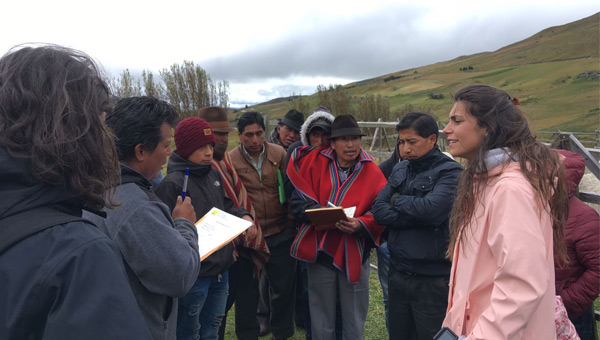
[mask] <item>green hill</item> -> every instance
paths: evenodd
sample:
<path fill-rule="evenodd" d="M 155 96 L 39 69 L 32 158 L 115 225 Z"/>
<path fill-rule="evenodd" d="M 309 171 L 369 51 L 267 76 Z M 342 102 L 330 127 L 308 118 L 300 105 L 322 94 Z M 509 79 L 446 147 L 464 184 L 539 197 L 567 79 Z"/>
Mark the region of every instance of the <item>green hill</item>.
<path fill-rule="evenodd" d="M 344 85 L 354 104 L 367 94 L 380 95 L 389 100 L 391 112 L 410 104 L 420 107 L 429 107 L 434 115 L 445 121 L 452 104 L 451 93 L 468 84 L 481 83 L 501 88 L 520 100 L 522 110 L 528 115 L 533 130 L 593 131 L 600 128 L 600 12 L 589 17 L 565 25 L 548 28 L 526 39 L 491 52 L 485 52 L 384 75 L 378 77 Z M 274 118 L 283 116 L 290 107 L 290 99 L 281 98 L 251 107 Z M 314 108 L 319 104 L 317 94 L 302 98 Z M 443 99 L 432 99 L 430 94 L 441 94 Z M 385 120 L 394 120 L 398 117 L 380 117 Z"/>

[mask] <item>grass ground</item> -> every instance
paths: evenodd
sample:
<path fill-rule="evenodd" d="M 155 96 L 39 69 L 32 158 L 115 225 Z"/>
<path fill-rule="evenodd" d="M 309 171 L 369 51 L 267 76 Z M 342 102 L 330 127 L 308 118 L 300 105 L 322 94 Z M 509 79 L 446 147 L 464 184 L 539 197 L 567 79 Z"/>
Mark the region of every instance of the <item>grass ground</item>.
<path fill-rule="evenodd" d="M 371 269 L 370 276 L 370 284 L 369 288 L 370 292 L 369 310 L 365 326 L 365 340 L 381 340 L 388 339 L 385 323 L 385 314 L 382 299 L 382 291 L 376 270 Z M 225 336 L 226 340 L 236 339 L 234 329 L 234 315 L 235 305 L 228 314 Z M 305 340 L 305 334 L 303 329 L 297 328 L 295 334 L 289 340 Z M 600 298 L 594 302 L 594 310 L 600 310 Z M 376 264 L 376 256 L 374 250 L 371 255 L 371 263 Z M 600 323 L 596 322 L 596 329 L 598 336 L 600 340 Z M 269 340 L 271 335 L 259 338 L 261 340 Z"/>

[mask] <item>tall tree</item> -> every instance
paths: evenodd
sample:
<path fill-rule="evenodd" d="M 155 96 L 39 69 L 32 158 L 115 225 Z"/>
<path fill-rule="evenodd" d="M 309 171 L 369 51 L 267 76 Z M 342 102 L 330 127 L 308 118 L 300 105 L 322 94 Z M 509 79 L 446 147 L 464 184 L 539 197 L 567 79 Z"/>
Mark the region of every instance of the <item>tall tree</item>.
<path fill-rule="evenodd" d="M 225 80 L 215 83 L 204 69 L 190 61 L 184 61 L 182 65 L 175 63 L 170 68 L 159 71 L 161 79 L 157 81 L 150 70 L 143 70 L 141 80 L 132 75 L 127 68 L 118 77 L 110 81 L 116 95 L 120 97 L 125 97 L 146 95 L 169 101 L 178 111 L 182 118 L 195 115 L 199 108 L 211 105 L 219 105 L 225 108 L 229 107 L 229 83 Z"/>
<path fill-rule="evenodd" d="M 132 76 L 128 69 L 125 69 L 120 75 L 117 79 L 112 79 L 112 86 L 114 90 L 114 94 L 120 98 L 124 98 L 134 96 L 141 96 L 141 84 L 139 80 L 136 80 L 134 76 Z"/>
<path fill-rule="evenodd" d="M 159 82 L 155 82 L 153 74 L 150 70 L 143 70 L 142 75 L 142 79 L 143 87 L 145 95 L 150 96 L 161 99 L 165 99 L 165 90 L 163 85 Z"/>
<path fill-rule="evenodd" d="M 375 96 L 372 94 L 367 94 L 365 97 L 361 98 L 358 104 L 358 109 L 357 118 L 364 121 L 377 121 L 379 117 L 385 120 L 389 119 L 390 113 L 390 106 L 388 101 L 380 95 Z"/>
<path fill-rule="evenodd" d="M 195 114 L 199 108 L 210 105 L 210 97 L 209 88 L 210 78 L 204 69 L 190 61 L 184 61 L 182 66 L 176 63 L 168 69 L 163 69 L 160 73 L 166 88 L 166 96 L 171 104 L 175 106 L 179 112 L 181 117 L 189 117 Z"/>
<path fill-rule="evenodd" d="M 303 113 L 305 118 L 310 115 L 312 111 L 309 104 L 305 101 L 305 98 L 301 95 L 297 95 L 293 94 L 290 98 L 290 105 L 288 105 L 288 109 L 294 109 L 298 111 Z"/>
<path fill-rule="evenodd" d="M 213 106 L 218 104 L 218 100 L 217 86 L 215 83 L 212 79 L 210 79 L 209 84 L 209 105 Z"/>
<path fill-rule="evenodd" d="M 344 89 L 343 86 L 338 84 L 339 85 L 329 85 L 329 87 L 325 87 L 324 85 L 317 85 L 317 92 L 319 99 L 319 104 L 324 106 L 328 108 L 334 115 L 347 114 L 353 114 L 354 112 L 351 103 L 350 98 Z"/>
<path fill-rule="evenodd" d="M 229 107 L 229 82 L 225 80 L 222 80 L 222 81 L 218 83 L 218 105 L 226 109 Z"/>

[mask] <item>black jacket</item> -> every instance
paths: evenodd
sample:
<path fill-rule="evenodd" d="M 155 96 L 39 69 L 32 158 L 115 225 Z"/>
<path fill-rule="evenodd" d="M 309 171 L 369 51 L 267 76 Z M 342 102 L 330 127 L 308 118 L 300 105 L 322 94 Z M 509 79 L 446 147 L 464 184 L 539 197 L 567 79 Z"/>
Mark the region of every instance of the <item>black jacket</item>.
<path fill-rule="evenodd" d="M 198 220 L 214 207 L 215 207 L 238 217 L 249 214 L 244 208 L 236 208 L 231 200 L 225 196 L 222 179 L 218 171 L 210 165 L 201 165 L 190 162 L 180 156 L 177 152 L 173 152 L 169 159 L 166 176 L 157 188 L 156 193 L 172 212 L 178 197 L 182 192 L 186 167 L 190 170 L 186 195 L 190 197 Z M 227 270 L 234 260 L 233 255 L 234 245 L 232 242 L 218 250 L 202 261 L 199 276 L 203 277 L 214 276 Z"/>
<path fill-rule="evenodd" d="M 451 264 L 445 257 L 449 241 L 449 217 L 458 180 L 462 167 L 456 162 L 445 155 L 436 147 L 417 160 L 400 162 L 394 167 L 387 184 L 378 196 L 373 205 L 373 215 L 378 223 L 384 225 L 389 228 L 388 245 L 391 257 L 391 264 L 396 270 L 423 275 L 449 275 Z"/>
<path fill-rule="evenodd" d="M 110 239 L 94 225 L 82 218 L 82 201 L 70 197 L 63 186 L 52 186 L 35 179 L 25 161 L 11 157 L 4 148 L 0 148 L 0 285 L 0 339 L 150 339 L 150 334 L 128 283 L 119 251 Z M 63 222 L 50 222 L 63 218 Z"/>

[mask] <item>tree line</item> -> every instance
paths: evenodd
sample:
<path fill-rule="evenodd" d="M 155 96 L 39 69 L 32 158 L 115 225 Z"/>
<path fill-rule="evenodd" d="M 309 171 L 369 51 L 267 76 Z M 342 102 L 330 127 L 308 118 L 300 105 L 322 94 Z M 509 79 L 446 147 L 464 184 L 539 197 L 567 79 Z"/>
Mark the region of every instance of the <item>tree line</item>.
<path fill-rule="evenodd" d="M 322 85 L 317 86 L 317 91 L 318 105 L 324 106 L 330 110 L 334 116 L 345 114 L 350 114 L 356 117 L 357 121 L 375 121 L 379 118 L 385 121 L 394 120 L 410 112 L 431 112 L 431 108 L 426 106 L 420 107 L 408 104 L 403 107 L 398 108 L 392 112 L 390 108 L 390 104 L 388 100 L 380 95 L 368 94 L 364 96 L 356 97 L 350 96 L 347 91 L 343 86 L 338 84 L 326 86 Z M 304 113 L 305 117 L 311 114 L 315 108 L 310 106 L 306 97 L 302 96 L 292 95 L 290 99 L 289 109 L 295 109 Z"/>
<path fill-rule="evenodd" d="M 110 81 L 116 96 L 125 97 L 146 95 L 169 101 L 177 110 L 181 118 L 194 116 L 201 107 L 218 105 L 229 109 L 229 84 L 227 80 L 215 82 L 203 68 L 191 61 L 183 61 L 182 64 L 174 64 L 159 71 L 159 79 L 149 70 L 144 69 L 140 77 L 133 76 L 127 68 Z M 380 95 L 350 96 L 345 88 L 339 85 L 318 85 L 316 89 L 317 106 L 321 105 L 327 107 L 334 115 L 347 114 L 354 115 L 358 121 L 375 121 L 379 118 L 386 120 L 417 110 L 429 113 L 429 108 L 425 107 L 416 108 L 410 105 L 391 112 L 389 101 Z M 289 97 L 290 104 L 288 109 L 296 109 L 308 116 L 315 108 L 310 105 L 306 96 L 294 95 Z"/>
<path fill-rule="evenodd" d="M 178 111 L 181 119 L 195 115 L 201 107 L 219 105 L 225 108 L 229 108 L 229 84 L 227 80 L 215 82 L 203 68 L 191 61 L 184 61 L 183 64 L 174 64 L 159 71 L 160 80 L 155 78 L 154 74 L 149 70 L 143 70 L 141 78 L 133 76 L 127 68 L 118 77 L 111 80 L 111 85 L 116 96 L 120 97 L 126 97 L 146 95 L 165 100 L 172 104 Z"/>

